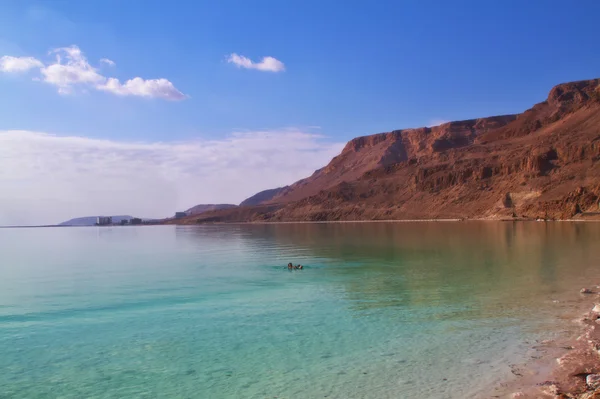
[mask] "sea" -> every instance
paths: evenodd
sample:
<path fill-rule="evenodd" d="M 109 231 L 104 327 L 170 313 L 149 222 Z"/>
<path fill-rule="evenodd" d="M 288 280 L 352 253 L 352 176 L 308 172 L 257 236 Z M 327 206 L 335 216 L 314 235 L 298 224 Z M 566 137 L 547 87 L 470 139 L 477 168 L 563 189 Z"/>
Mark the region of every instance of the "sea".
<path fill-rule="evenodd" d="M 600 285 L 600 223 L 550 222 L 455 222 L 379 223 L 263 224 L 227 225 L 25 228 L 0 229 L 0 399 L 70 398 L 280 398 L 383 398 L 493 398 L 499 386 L 517 377 L 514 368 L 531 361 L 537 344 L 573 333 L 575 309 L 582 300 L 579 288 Z M 287 270 L 288 262 L 304 265 L 302 270 Z"/>

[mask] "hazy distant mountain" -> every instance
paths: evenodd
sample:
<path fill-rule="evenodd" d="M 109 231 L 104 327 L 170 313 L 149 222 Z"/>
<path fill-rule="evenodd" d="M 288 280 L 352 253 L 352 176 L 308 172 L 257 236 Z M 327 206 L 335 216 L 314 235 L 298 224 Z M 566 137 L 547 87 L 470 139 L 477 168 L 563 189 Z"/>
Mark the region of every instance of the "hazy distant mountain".
<path fill-rule="evenodd" d="M 289 187 L 287 186 L 283 187 L 272 189 L 264 190 L 244 200 L 239 206 L 251 206 L 258 205 L 264 202 L 269 201 L 276 196 L 281 193 Z"/>
<path fill-rule="evenodd" d="M 236 208 L 237 206 L 238 205 L 230 204 L 199 204 L 187 210 L 186 213 L 188 215 L 193 215 L 203 213 L 209 211 L 213 211 L 217 210 L 226 209 Z"/>
<path fill-rule="evenodd" d="M 97 216 L 89 216 L 83 217 L 76 218 L 60 223 L 59 226 L 94 226 L 97 220 Z M 114 224 L 119 224 L 123 220 L 129 220 L 134 217 L 127 215 L 119 215 L 117 216 L 112 216 L 112 220 Z"/>

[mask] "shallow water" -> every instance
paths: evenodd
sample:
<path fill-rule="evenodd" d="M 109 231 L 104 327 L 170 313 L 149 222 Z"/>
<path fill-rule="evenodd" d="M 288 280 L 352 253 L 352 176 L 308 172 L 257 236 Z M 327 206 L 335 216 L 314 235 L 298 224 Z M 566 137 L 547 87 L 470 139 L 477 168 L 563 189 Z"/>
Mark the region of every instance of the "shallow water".
<path fill-rule="evenodd" d="M 490 397 L 480 390 L 511 377 L 510 364 L 528 361 L 534 340 L 551 338 L 570 328 L 570 320 L 557 318 L 557 304 L 577 297 L 578 287 L 600 283 L 600 223 L 432 223 L 376 223 L 74 228 L 0 229 L 0 398 L 447 398 Z M 284 267 L 288 262 L 303 263 L 305 270 L 290 272 Z"/>

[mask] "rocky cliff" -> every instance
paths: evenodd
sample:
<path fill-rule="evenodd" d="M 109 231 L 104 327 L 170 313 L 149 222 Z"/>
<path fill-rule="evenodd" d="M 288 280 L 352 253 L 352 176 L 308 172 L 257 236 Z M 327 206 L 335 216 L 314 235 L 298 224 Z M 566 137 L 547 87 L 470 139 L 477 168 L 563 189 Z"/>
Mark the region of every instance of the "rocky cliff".
<path fill-rule="evenodd" d="M 518 115 L 509 115 L 446 123 L 437 127 L 400 130 L 355 138 L 329 164 L 312 175 L 289 186 L 261 204 L 268 206 L 245 220 L 286 221 L 308 221 L 435 218 L 533 218 L 564 219 L 598 211 L 600 185 L 600 79 L 559 84 L 551 90 L 547 100 Z M 187 222 L 195 223 L 203 220 L 195 219 Z"/>

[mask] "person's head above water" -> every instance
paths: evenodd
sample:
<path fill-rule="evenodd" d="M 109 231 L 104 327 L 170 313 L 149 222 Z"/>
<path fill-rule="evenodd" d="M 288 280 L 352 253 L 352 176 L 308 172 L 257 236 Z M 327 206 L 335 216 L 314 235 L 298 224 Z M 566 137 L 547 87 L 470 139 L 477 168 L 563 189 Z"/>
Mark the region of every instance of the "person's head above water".
<path fill-rule="evenodd" d="M 288 268 L 292 268 L 293 266 L 294 265 L 290 262 L 289 264 L 288 262 Z"/>

